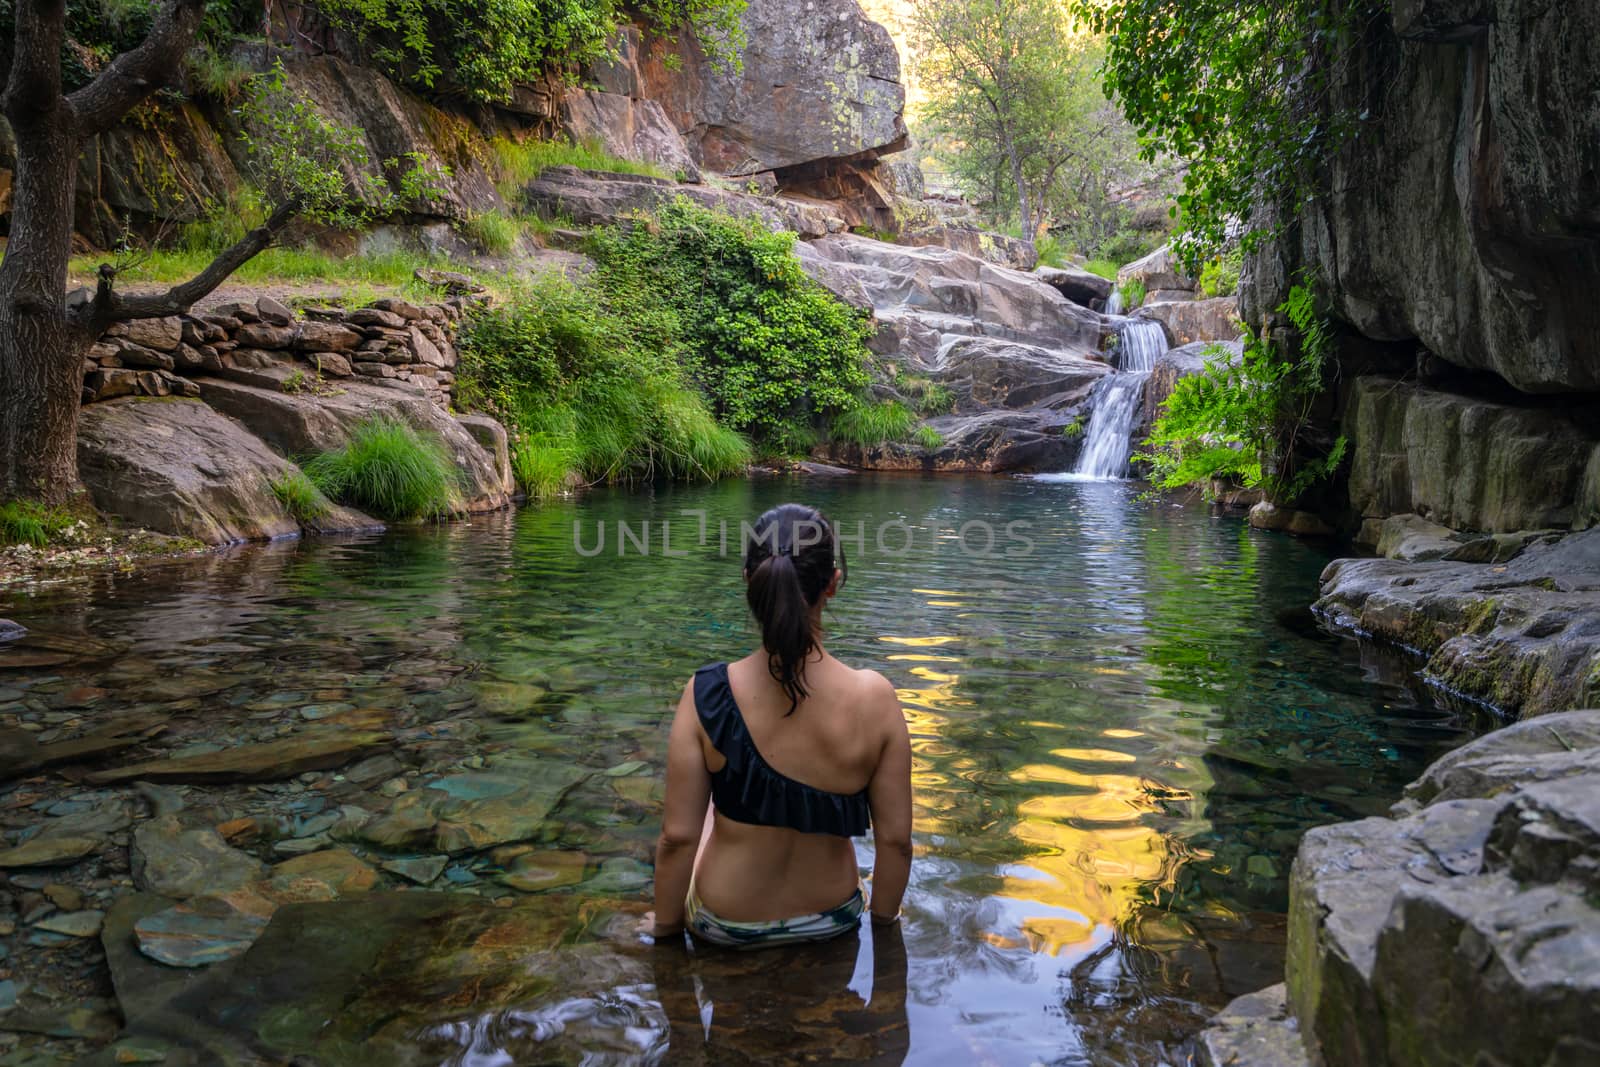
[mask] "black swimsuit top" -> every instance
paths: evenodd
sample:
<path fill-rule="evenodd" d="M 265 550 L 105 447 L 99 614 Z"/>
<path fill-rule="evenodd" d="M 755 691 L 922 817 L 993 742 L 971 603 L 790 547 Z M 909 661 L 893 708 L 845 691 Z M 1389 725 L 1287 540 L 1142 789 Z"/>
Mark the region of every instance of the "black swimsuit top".
<path fill-rule="evenodd" d="M 737 822 L 849 837 L 864 835 L 869 827 L 869 807 L 866 789 L 852 795 L 825 791 L 786 777 L 767 764 L 756 747 L 732 694 L 726 663 L 717 663 L 697 670 L 694 680 L 694 698 L 699 719 L 713 747 L 725 758 L 725 766 L 711 775 L 713 802 L 718 813 Z"/>

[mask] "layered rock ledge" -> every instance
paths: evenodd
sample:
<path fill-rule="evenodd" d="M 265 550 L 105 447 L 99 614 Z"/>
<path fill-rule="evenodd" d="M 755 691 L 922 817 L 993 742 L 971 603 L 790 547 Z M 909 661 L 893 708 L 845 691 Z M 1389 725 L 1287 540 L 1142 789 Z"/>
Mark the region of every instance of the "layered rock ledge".
<path fill-rule="evenodd" d="M 1406 647 L 1426 658 L 1422 676 L 1434 684 L 1517 717 L 1600 703 L 1600 529 L 1521 545 L 1493 537 L 1462 540 L 1453 551 L 1455 560 L 1344 559 L 1331 563 L 1322 576 L 1322 596 L 1313 610 L 1334 628 Z"/>
<path fill-rule="evenodd" d="M 1235 1001 L 1199 1039 L 1200 1062 L 1214 1067 L 1277 1067 L 1308 1062 L 1405 1067 L 1496 1063 L 1542 1065 L 1590 1063 L 1600 1058 L 1600 908 L 1600 710 L 1551 714 L 1496 731 L 1440 759 L 1410 786 L 1390 817 L 1316 828 L 1305 836 L 1292 871 L 1287 983 Z"/>

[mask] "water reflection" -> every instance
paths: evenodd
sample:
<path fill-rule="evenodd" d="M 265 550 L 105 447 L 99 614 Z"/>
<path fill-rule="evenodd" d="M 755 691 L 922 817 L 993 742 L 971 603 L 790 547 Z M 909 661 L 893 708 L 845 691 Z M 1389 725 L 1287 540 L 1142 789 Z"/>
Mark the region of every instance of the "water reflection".
<path fill-rule="evenodd" d="M 208 978 L 232 1013 L 199 1033 L 251 1033 L 282 1054 L 316 1050 L 320 1063 L 369 1062 L 352 1050 L 381 1032 L 395 1062 L 789 1062 L 797 1058 L 919 1063 L 1162 1062 L 1221 1001 L 1278 980 L 1288 861 L 1306 826 L 1379 811 L 1426 762 L 1472 725 L 1420 698 L 1406 674 L 1304 624 L 1323 559 L 1315 549 L 1197 509 L 1143 501 L 1126 485 L 975 479 L 858 478 L 592 494 L 581 501 L 374 540 L 273 546 L 18 599 L 0 613 L 67 639 L 76 652 L 34 669 L 0 669 L 0 716 L 39 722 L 44 740 L 80 721 L 131 712 L 158 715 L 167 729 L 139 754 L 202 751 L 326 726 L 390 730 L 410 793 L 501 758 L 576 779 L 532 837 L 454 859 L 448 899 L 515 906 L 424 928 L 387 901 L 341 903 L 341 921 L 388 947 L 331 963 L 323 947 L 281 935 L 280 979 Z M 606 924 L 640 910 L 658 816 L 667 711 L 695 664 L 743 654 L 750 642 L 735 559 L 694 543 L 683 508 L 736 523 L 791 495 L 814 501 L 847 526 L 901 519 L 911 531 L 911 552 L 852 551 L 849 583 L 829 619 L 831 648 L 846 660 L 880 667 L 897 684 L 913 735 L 917 857 L 903 931 L 773 955 L 646 952 Z M 279 820 L 293 803 L 387 811 L 397 802 L 380 785 L 331 778 L 304 786 L 209 788 L 206 811 Z M 688 557 L 574 553 L 573 522 L 683 522 Z M 965 555 L 956 531 L 969 519 L 1030 522 L 1031 555 Z M 315 1018 L 302 1001 L 320 980 L 338 993 L 339 1015 L 371 1027 L 351 1046 L 280 1022 Z M 553 852 L 569 857 L 559 889 L 534 897 L 512 888 L 518 864 Z"/>

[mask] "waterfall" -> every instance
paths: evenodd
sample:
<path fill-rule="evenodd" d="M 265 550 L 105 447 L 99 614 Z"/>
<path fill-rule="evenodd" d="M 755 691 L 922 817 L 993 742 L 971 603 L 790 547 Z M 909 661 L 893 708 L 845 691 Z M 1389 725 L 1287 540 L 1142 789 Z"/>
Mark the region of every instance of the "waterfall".
<path fill-rule="evenodd" d="M 1167 351 L 1166 334 L 1161 324 L 1151 320 L 1130 319 L 1121 326 L 1119 333 L 1119 371 L 1103 378 L 1090 396 L 1091 414 L 1076 472 L 1079 477 L 1095 480 L 1128 478 L 1133 435 L 1142 405 L 1146 383 L 1157 359 Z"/>
<path fill-rule="evenodd" d="M 1104 313 L 1109 316 L 1120 316 L 1122 313 L 1122 305 L 1123 299 L 1120 289 L 1113 287 L 1112 291 L 1106 302 Z"/>

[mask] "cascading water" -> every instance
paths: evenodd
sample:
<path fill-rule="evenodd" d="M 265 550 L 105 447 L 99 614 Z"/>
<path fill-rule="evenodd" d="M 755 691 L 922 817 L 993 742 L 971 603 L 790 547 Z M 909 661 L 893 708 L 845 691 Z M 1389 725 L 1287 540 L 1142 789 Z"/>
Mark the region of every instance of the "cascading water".
<path fill-rule="evenodd" d="M 1076 471 L 1077 477 L 1098 480 L 1127 478 L 1130 472 L 1131 437 L 1142 405 L 1146 383 L 1157 359 L 1167 351 L 1166 333 L 1161 324 L 1152 320 L 1128 319 L 1119 329 L 1119 371 L 1105 377 L 1096 387 L 1090 399 L 1092 413 Z"/>
<path fill-rule="evenodd" d="M 1121 316 L 1123 308 L 1123 298 L 1120 289 L 1113 288 L 1111 293 L 1107 299 L 1104 312 L 1107 316 Z"/>

